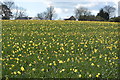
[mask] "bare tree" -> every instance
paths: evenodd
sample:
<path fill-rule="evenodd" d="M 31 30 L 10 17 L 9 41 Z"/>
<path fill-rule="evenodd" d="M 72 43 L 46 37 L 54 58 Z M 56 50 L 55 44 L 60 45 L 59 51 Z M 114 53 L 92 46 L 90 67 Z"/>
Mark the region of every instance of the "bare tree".
<path fill-rule="evenodd" d="M 51 6 L 47 8 L 47 16 L 49 20 L 51 20 L 56 17 L 56 15 L 55 10 L 53 6 Z"/>
<path fill-rule="evenodd" d="M 55 10 L 53 6 L 51 6 L 47 8 L 47 11 L 40 13 L 37 14 L 37 17 L 42 20 L 52 20 L 56 18 L 57 14 L 56 15 Z"/>
<path fill-rule="evenodd" d="M 14 11 L 14 17 L 15 19 L 19 17 L 25 17 L 26 15 L 26 9 L 25 9 L 21 7 L 15 6 Z"/>
<path fill-rule="evenodd" d="M 10 9 L 14 8 L 15 4 L 13 1 L 9 0 L 10 1 L 4 1 L 3 4 L 5 5 Z"/>
<path fill-rule="evenodd" d="M 83 7 L 78 7 L 80 8 L 76 8 L 75 11 L 75 16 L 78 20 L 81 16 L 86 16 L 91 15 L 91 13 L 87 8 Z"/>
<path fill-rule="evenodd" d="M 113 16 L 113 14 L 115 11 L 116 9 L 112 6 L 108 5 L 104 7 L 103 10 L 109 14 L 109 18 Z"/>
<path fill-rule="evenodd" d="M 18 17 L 22 17 L 26 16 L 26 9 L 25 9 L 21 7 L 19 7 L 18 13 Z"/>
<path fill-rule="evenodd" d="M 16 19 L 19 15 L 19 7 L 17 6 L 15 6 L 14 11 L 14 18 Z"/>
<path fill-rule="evenodd" d="M 39 13 L 38 12 L 37 17 L 42 20 L 47 20 L 48 19 L 47 14 L 47 12 L 42 12 L 44 13 Z"/>
<path fill-rule="evenodd" d="M 43 20 L 43 14 L 42 13 L 38 13 L 37 16 L 39 19 Z"/>

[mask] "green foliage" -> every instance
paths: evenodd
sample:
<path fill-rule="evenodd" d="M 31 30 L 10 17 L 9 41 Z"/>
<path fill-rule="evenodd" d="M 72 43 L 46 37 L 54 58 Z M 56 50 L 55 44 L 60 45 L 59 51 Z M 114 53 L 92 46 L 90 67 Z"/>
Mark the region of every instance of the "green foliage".
<path fill-rule="evenodd" d="M 120 22 L 120 17 L 115 17 L 113 18 L 112 18 L 108 21 L 115 22 Z"/>
<path fill-rule="evenodd" d="M 79 22 L 80 21 L 104 21 L 104 18 L 103 18 L 99 16 L 90 15 L 88 16 L 80 16 Z"/>
<path fill-rule="evenodd" d="M 105 20 L 109 20 L 109 14 L 102 9 L 101 9 L 99 13 L 96 15 L 101 17 Z"/>

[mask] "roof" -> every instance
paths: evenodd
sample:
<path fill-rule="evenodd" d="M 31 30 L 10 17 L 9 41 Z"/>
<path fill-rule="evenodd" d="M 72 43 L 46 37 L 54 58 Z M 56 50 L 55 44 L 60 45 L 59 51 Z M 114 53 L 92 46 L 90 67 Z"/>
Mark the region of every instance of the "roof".
<path fill-rule="evenodd" d="M 28 17 L 17 17 L 19 18 L 15 18 L 18 19 L 28 19 Z"/>
<path fill-rule="evenodd" d="M 75 20 L 77 19 L 73 16 L 70 17 L 63 20 Z"/>

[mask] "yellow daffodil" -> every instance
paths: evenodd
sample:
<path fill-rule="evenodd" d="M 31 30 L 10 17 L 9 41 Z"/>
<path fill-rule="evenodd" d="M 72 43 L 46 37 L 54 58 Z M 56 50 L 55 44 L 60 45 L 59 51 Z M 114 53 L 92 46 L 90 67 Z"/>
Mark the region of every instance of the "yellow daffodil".
<path fill-rule="evenodd" d="M 34 71 L 37 69 L 33 68 L 31 69 Z"/>
<path fill-rule="evenodd" d="M 78 75 L 80 79 L 82 76 L 81 74 Z"/>
<path fill-rule="evenodd" d="M 92 77 L 91 73 L 90 75 L 89 73 L 89 77 Z"/>
<path fill-rule="evenodd" d="M 91 63 L 91 66 L 94 66 L 94 63 Z"/>
<path fill-rule="evenodd" d="M 21 74 L 21 72 L 19 71 L 16 73 Z"/>
<path fill-rule="evenodd" d="M 24 67 L 22 65 L 21 70 L 24 71 L 25 71 Z"/>

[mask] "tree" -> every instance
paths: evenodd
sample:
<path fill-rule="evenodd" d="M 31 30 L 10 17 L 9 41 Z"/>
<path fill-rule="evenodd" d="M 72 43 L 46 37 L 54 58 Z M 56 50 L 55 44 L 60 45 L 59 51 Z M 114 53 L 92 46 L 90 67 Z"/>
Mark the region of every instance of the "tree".
<path fill-rule="evenodd" d="M 12 9 L 14 7 L 15 3 L 13 1 L 9 0 L 10 1 L 4 1 L 3 4 L 5 5 L 10 9 Z"/>
<path fill-rule="evenodd" d="M 109 14 L 102 9 L 101 9 L 97 15 L 98 16 L 102 17 L 104 20 L 109 20 Z"/>
<path fill-rule="evenodd" d="M 24 8 L 16 6 L 14 2 L 11 0 L 6 0 L 8 1 L 4 1 L 2 4 L 6 5 L 9 9 L 11 11 L 12 15 L 11 17 L 15 18 L 16 19 L 18 17 L 22 17 L 26 16 L 26 10 Z"/>
<path fill-rule="evenodd" d="M 52 19 L 56 18 L 57 14 L 56 16 L 55 10 L 53 6 L 51 6 L 47 8 L 47 11 L 40 13 L 37 14 L 37 17 L 42 20 L 54 20 Z"/>
<path fill-rule="evenodd" d="M 19 7 L 17 6 L 15 6 L 14 16 L 15 20 L 19 15 Z"/>
<path fill-rule="evenodd" d="M 1 4 L 0 6 L 1 12 L 0 10 L 0 15 L 2 15 L 2 19 L 8 19 L 9 20 L 12 15 L 12 13 L 10 9 L 10 8 L 7 7 L 7 5 Z"/>
<path fill-rule="evenodd" d="M 23 7 L 18 7 L 17 12 L 17 14 L 18 12 L 17 17 L 25 17 L 26 15 L 26 9 L 22 8 Z"/>
<path fill-rule="evenodd" d="M 91 15 L 91 13 L 87 8 L 83 7 L 78 7 L 80 8 L 76 8 L 75 11 L 75 17 L 79 20 L 81 18 L 85 18 L 83 17 L 87 16 Z"/>
<path fill-rule="evenodd" d="M 7 6 L 10 10 L 12 12 L 12 16 L 10 18 L 14 17 L 13 16 L 13 11 L 12 11 L 15 5 L 15 3 L 11 0 L 5 0 L 5 2 L 4 0 L 2 4 Z"/>
<path fill-rule="evenodd" d="M 47 14 L 47 12 L 42 12 L 44 13 L 39 13 L 38 12 L 37 17 L 42 20 L 47 20 L 48 19 Z"/>
<path fill-rule="evenodd" d="M 55 10 L 53 6 L 51 6 L 47 8 L 47 17 L 50 21 L 51 20 L 56 16 Z"/>
<path fill-rule="evenodd" d="M 15 6 L 14 8 L 13 15 L 13 16 L 15 19 L 19 17 L 20 19 L 20 17 L 24 17 L 27 16 L 26 13 L 26 9 L 25 9 L 22 7 Z"/>
<path fill-rule="evenodd" d="M 116 9 L 112 6 L 108 5 L 104 7 L 103 10 L 109 14 L 109 18 L 113 16 L 113 14 L 115 11 Z"/>

